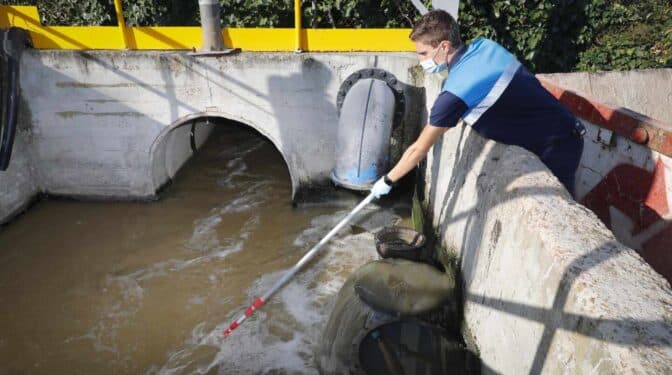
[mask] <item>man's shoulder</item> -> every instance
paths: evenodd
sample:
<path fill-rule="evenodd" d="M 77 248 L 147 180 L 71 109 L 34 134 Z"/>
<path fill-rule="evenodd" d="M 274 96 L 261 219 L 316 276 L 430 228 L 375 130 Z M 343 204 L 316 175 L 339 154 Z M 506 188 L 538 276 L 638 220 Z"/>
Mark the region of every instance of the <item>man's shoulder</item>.
<path fill-rule="evenodd" d="M 474 39 L 468 46 L 470 47 L 467 49 L 474 51 L 480 51 L 496 49 L 496 50 L 500 49 L 504 50 L 508 52 L 508 50 L 496 41 L 486 38 L 481 37 Z"/>
<path fill-rule="evenodd" d="M 464 101 L 470 107 L 478 103 L 492 88 L 498 79 L 503 73 L 513 62 L 517 61 L 515 57 L 496 42 L 489 39 L 481 38 L 477 38 L 470 43 L 468 49 L 457 64 L 451 69 L 442 87 L 443 91 L 450 91 Z"/>

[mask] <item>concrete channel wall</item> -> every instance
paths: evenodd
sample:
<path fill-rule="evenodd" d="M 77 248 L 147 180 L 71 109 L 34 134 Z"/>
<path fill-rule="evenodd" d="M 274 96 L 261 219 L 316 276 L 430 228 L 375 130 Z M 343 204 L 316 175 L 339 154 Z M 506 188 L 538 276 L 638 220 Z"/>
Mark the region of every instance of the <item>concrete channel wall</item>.
<path fill-rule="evenodd" d="M 194 131 L 197 145 L 203 143 L 211 129 L 202 120 L 207 117 L 218 117 L 238 121 L 255 129 L 272 142 L 285 160 L 292 182 L 294 198 L 305 188 L 330 184 L 329 175 L 333 167 L 338 120 L 337 95 L 346 78 L 360 69 L 383 67 L 401 83 L 406 101 L 406 109 L 392 146 L 397 151 L 413 137 L 424 111 L 424 91 L 416 86 L 417 61 L 411 53 L 302 54 L 286 53 L 243 53 L 222 57 L 193 57 L 183 53 L 170 52 L 108 51 L 87 52 L 42 50 L 25 52 L 21 65 L 22 117 L 19 126 L 31 134 L 16 146 L 10 173 L 0 173 L 0 223 L 38 191 L 56 195 L 111 199 L 145 199 L 155 197 L 157 190 L 172 178 L 192 154 L 190 137 L 192 120 L 200 120 Z M 18 181 L 27 188 L 16 191 Z"/>
<path fill-rule="evenodd" d="M 0 173 L 0 224 L 11 219 L 17 214 L 25 209 L 32 199 L 39 191 L 37 180 L 34 173 L 32 158 L 29 147 L 30 143 L 30 132 L 25 129 L 17 129 L 13 150 L 13 157 L 9 167 L 6 171 Z"/>
<path fill-rule="evenodd" d="M 550 81 L 566 89 L 595 98 L 614 107 L 626 108 L 667 123 L 672 123 L 672 69 L 653 69 L 605 72 L 589 73 L 585 72 L 573 73 L 541 74 L 540 78 Z"/>
<path fill-rule="evenodd" d="M 672 361 L 672 291 L 668 282 L 656 272 L 633 250 L 620 243 L 592 212 L 572 199 L 559 182 L 535 156 L 520 148 L 487 141 L 464 125 L 449 131 L 430 152 L 424 170 L 424 199 L 430 219 L 442 243 L 460 256 L 464 280 L 465 324 L 479 351 L 486 370 L 509 374 L 534 373 L 666 373 Z M 426 84 L 429 105 L 440 89 L 439 79 L 428 77 Z"/>
<path fill-rule="evenodd" d="M 602 98 L 597 99 L 581 92 L 573 86 L 563 87 L 543 76 L 539 77 L 544 86 L 583 121 L 587 128 L 582 159 L 577 174 L 575 199 L 596 213 L 601 220 L 612 230 L 619 241 L 636 250 L 661 274 L 672 282 L 672 122 L 658 120 L 626 108 L 621 104 L 606 104 Z M 640 88 L 642 96 L 649 97 L 648 105 L 654 108 L 654 97 L 648 93 L 657 92 L 659 106 L 669 111 L 668 94 L 672 88 L 670 80 L 651 85 L 651 89 L 647 90 L 636 84 L 634 88 L 628 86 L 632 80 L 617 81 L 619 90 L 627 93 Z M 631 75 L 663 78 L 672 71 L 668 69 L 636 71 Z M 572 84 L 571 79 L 576 78 L 575 73 L 553 75 L 554 78 Z M 610 73 L 604 73 L 600 78 L 610 77 Z M 666 85 L 670 87 L 668 91 L 659 89 Z M 622 73 L 614 72 L 617 77 Z"/>

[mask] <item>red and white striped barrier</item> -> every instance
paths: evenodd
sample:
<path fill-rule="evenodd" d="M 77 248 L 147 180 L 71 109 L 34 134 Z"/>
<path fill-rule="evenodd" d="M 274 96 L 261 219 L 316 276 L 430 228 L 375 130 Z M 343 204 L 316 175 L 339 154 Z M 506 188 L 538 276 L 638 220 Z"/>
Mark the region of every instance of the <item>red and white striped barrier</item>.
<path fill-rule="evenodd" d="M 622 243 L 636 250 L 651 266 L 672 282 L 672 125 L 623 108 L 615 108 L 584 95 L 564 89 L 540 77 L 541 84 L 572 111 L 587 126 L 587 131 L 584 152 L 577 174 L 576 199 L 596 213 Z"/>

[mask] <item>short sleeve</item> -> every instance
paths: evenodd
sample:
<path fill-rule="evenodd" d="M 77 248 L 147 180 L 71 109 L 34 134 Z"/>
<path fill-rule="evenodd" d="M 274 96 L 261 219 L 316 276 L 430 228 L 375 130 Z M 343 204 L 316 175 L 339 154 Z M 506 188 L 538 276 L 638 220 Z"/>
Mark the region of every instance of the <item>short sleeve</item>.
<path fill-rule="evenodd" d="M 463 100 L 448 91 L 443 91 L 437 98 L 434 103 L 431 110 L 429 123 L 434 126 L 441 127 L 452 127 L 456 126 L 459 120 L 467 111 L 467 106 Z"/>

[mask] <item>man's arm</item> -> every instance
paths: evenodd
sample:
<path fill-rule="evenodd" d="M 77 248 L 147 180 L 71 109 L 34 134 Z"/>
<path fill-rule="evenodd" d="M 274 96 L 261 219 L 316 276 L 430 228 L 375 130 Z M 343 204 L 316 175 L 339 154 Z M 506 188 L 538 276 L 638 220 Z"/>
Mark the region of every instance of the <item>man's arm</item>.
<path fill-rule="evenodd" d="M 421 160 L 424 159 L 430 149 L 439 137 L 440 137 L 450 128 L 434 126 L 429 124 L 424 127 L 424 128 L 416 141 L 410 146 L 406 150 L 399 161 L 390 171 L 387 176 L 391 181 L 396 182 L 418 165 Z"/>

